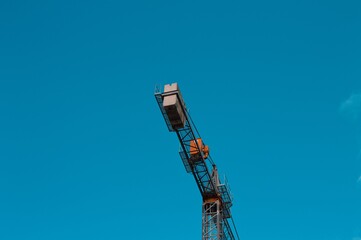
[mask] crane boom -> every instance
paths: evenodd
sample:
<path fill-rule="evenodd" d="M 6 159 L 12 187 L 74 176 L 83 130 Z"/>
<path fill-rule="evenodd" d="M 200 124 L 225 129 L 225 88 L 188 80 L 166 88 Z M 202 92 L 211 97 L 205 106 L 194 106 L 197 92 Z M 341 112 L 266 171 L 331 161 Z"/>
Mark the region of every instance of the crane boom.
<path fill-rule="evenodd" d="M 208 146 L 204 145 L 203 141 L 197 129 L 192 120 L 184 102 L 177 83 L 164 85 L 164 91 L 157 89 L 155 93 L 155 97 L 167 126 L 170 132 L 175 132 L 180 143 L 180 149 L 179 153 L 187 173 L 192 173 L 201 194 L 203 200 L 202 209 L 202 240 L 221 240 L 236 239 L 228 220 L 232 218 L 230 208 L 232 205 L 232 199 L 226 182 L 222 184 L 218 176 L 217 168 L 209 154 Z M 234 224 L 233 228 L 236 232 Z"/>

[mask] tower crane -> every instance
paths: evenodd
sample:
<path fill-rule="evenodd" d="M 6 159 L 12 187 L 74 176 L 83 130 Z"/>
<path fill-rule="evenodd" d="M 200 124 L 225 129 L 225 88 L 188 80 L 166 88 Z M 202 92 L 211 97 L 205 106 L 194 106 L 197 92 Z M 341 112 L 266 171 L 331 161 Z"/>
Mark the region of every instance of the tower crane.
<path fill-rule="evenodd" d="M 230 209 L 232 205 L 232 198 L 226 180 L 222 183 L 219 177 L 216 165 L 209 154 L 209 147 L 205 145 L 199 133 L 190 116 L 183 99 L 177 83 L 173 83 L 165 85 L 163 91 L 158 88 L 155 92 L 155 97 L 167 126 L 170 132 L 175 132 L 180 143 L 180 149 L 179 153 L 182 161 L 185 167 L 186 172 L 193 175 L 202 197 L 202 240 L 232 240 L 239 239 L 238 235 L 231 213 Z"/>

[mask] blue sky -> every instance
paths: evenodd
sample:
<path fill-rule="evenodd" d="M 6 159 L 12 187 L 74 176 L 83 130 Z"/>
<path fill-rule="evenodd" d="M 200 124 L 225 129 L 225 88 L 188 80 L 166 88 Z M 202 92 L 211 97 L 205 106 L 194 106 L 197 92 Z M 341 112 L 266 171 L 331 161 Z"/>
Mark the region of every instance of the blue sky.
<path fill-rule="evenodd" d="M 168 132 L 153 96 L 155 84 L 178 82 L 193 118 L 221 173 L 227 175 L 234 197 L 233 216 L 242 240 L 272 239 L 277 240 L 361 240 L 361 143 L 361 3 L 357 1 L 202 1 L 15 1 L 2 0 L 0 7 L 0 239 L 12 240 L 87 239 L 201 239 L 201 198 L 192 176 L 186 174 L 178 154 L 178 143 L 175 135 Z"/>

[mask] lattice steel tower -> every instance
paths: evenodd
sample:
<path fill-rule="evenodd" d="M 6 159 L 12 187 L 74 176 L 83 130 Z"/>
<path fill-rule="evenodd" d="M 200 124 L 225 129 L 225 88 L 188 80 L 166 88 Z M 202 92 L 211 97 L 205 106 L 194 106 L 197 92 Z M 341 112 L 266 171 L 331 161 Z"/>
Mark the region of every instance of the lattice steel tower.
<path fill-rule="evenodd" d="M 221 184 L 216 166 L 209 154 L 209 148 L 203 142 L 192 120 L 184 102 L 177 83 L 164 85 L 164 92 L 156 88 L 155 97 L 170 132 L 175 132 L 179 140 L 181 148 L 179 153 L 187 173 L 191 173 L 194 177 L 203 199 L 202 208 L 202 240 L 218 240 L 239 239 L 231 214 L 230 208 L 232 205 L 232 200 L 226 180 Z"/>

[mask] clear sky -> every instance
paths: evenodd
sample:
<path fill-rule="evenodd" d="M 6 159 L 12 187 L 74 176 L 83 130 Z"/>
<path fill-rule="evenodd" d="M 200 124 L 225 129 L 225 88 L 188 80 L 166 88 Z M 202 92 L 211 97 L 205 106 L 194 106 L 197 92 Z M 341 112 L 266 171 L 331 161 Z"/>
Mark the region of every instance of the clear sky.
<path fill-rule="evenodd" d="M 361 240 L 361 130 L 361 1 L 309 0 L 206 1 L 31 1 L 1 0 L 0 8 L 0 240 L 151 239 L 201 239 L 201 197 L 192 176 L 186 173 L 178 154 L 178 142 L 175 134 L 168 132 L 153 95 L 155 84 L 178 82 L 193 118 L 221 173 L 227 175 L 234 197 L 233 216 L 242 240 Z"/>

